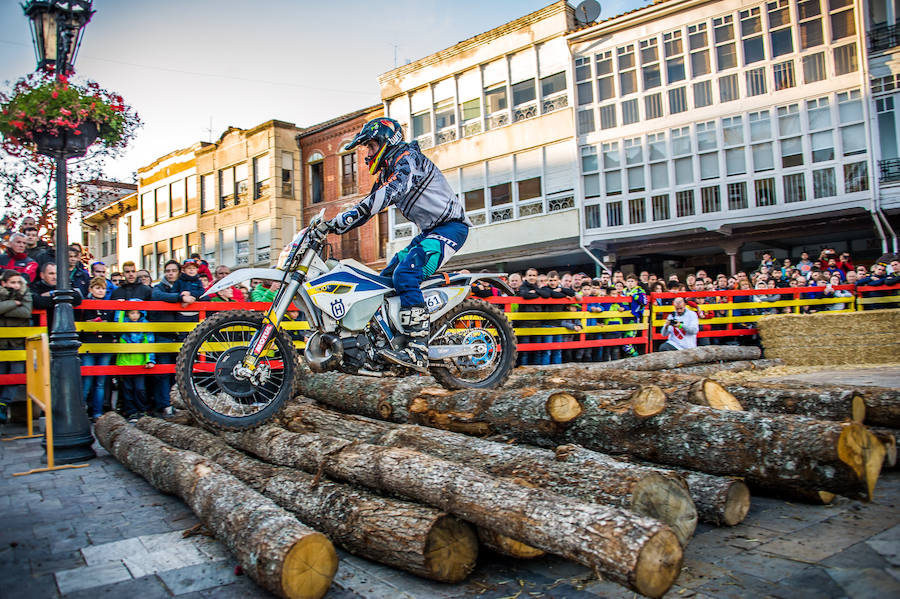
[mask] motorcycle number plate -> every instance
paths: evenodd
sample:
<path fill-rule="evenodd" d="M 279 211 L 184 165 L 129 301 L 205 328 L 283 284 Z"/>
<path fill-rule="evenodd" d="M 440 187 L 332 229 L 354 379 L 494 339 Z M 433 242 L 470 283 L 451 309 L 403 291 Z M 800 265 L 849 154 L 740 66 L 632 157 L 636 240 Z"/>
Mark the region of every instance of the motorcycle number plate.
<path fill-rule="evenodd" d="M 435 312 L 441 309 L 447 301 L 447 296 L 443 292 L 437 291 L 426 295 L 425 300 L 426 306 L 429 312 Z"/>

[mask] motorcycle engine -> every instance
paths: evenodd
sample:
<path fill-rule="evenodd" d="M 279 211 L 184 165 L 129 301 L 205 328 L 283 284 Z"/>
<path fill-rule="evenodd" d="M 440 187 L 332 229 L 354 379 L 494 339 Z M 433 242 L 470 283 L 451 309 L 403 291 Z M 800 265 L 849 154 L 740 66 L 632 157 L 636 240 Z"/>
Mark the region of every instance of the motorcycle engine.
<path fill-rule="evenodd" d="M 373 370 L 377 368 L 375 365 L 375 351 L 368 337 L 365 333 L 361 333 L 355 337 L 349 337 L 341 339 L 344 351 L 344 363 L 342 369 L 346 372 L 352 371 L 355 372 L 361 369 Z"/>

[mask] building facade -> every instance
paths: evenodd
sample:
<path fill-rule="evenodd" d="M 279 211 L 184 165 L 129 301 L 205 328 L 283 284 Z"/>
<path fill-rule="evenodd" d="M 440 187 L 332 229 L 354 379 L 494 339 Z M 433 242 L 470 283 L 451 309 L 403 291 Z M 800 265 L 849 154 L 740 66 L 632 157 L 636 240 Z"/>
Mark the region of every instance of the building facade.
<path fill-rule="evenodd" d="M 307 222 L 324 207 L 326 220 L 331 218 L 362 200 L 369 192 L 374 182 L 365 164 L 365 148 L 359 148 L 349 152 L 343 149 L 367 121 L 383 115 L 383 106 L 378 104 L 305 128 L 299 136 L 300 150 L 305 179 L 302 189 L 303 223 Z M 353 258 L 376 270 L 382 270 L 386 264 L 389 229 L 388 222 L 388 212 L 381 212 L 363 225 L 340 236 L 328 236 L 334 255 L 339 258 Z"/>
<path fill-rule="evenodd" d="M 222 264 L 232 268 L 250 266 L 269 266 L 275 263 L 282 246 L 289 242 L 300 225 L 301 191 L 299 137 L 301 130 L 292 123 L 271 120 L 247 130 L 232 127 L 225 131 L 217 142 L 198 149 L 196 155 L 198 214 L 196 226 L 198 250 L 211 266 Z"/>
<path fill-rule="evenodd" d="M 873 137 L 872 146 L 876 167 L 873 178 L 875 189 L 875 209 L 883 219 L 884 235 L 891 237 L 891 251 L 899 251 L 897 239 L 898 217 L 900 213 L 900 4 L 894 0 L 867 0 L 863 19 L 867 30 L 865 50 L 867 57 L 869 87 L 871 95 L 869 108 L 872 120 Z"/>
<path fill-rule="evenodd" d="M 123 209 L 122 199 L 134 194 L 137 188 L 135 184 L 104 180 L 93 180 L 74 184 L 69 188 L 70 210 L 67 226 L 67 232 L 70 240 L 79 242 L 91 255 L 93 262 L 98 260 L 115 265 L 117 253 L 116 241 L 121 223 L 98 221 L 94 219 L 88 220 L 89 216 L 101 214 L 105 208 L 115 204 L 118 211 Z"/>
<path fill-rule="evenodd" d="M 520 269 L 530 266 L 590 263 L 590 257 L 579 248 L 579 219 L 576 204 L 577 178 L 570 60 L 565 35 L 574 25 L 573 9 L 563 0 L 409 64 L 394 69 L 378 77 L 386 114 L 403 124 L 407 139 L 414 139 L 447 178 L 474 224 L 464 248 L 450 261 L 450 267 Z M 390 237 L 389 255 L 402 248 L 418 231 L 392 207 L 389 216 Z"/>
<path fill-rule="evenodd" d="M 127 261 L 132 261 L 138 264 L 140 259 L 140 245 L 137 238 L 139 234 L 138 207 L 138 193 L 135 191 L 85 214 L 82 223 L 83 232 L 87 239 L 85 244 L 95 261 L 103 262 L 108 268 L 108 273 L 121 271 L 121 264 Z"/>
<path fill-rule="evenodd" d="M 881 221 L 875 209 L 880 154 L 872 140 L 870 83 L 866 75 L 863 5 L 859 0 L 716 0 L 667 0 L 572 32 L 569 36 L 576 90 L 576 121 L 583 239 L 598 256 L 643 268 L 679 263 L 736 268 L 758 262 L 758 252 L 774 248 L 777 257 L 792 257 L 827 246 L 862 257 L 880 253 L 887 244 L 876 235 Z"/>
<path fill-rule="evenodd" d="M 172 259 L 182 261 L 199 250 L 198 215 L 199 209 L 197 163 L 197 152 L 209 144 L 198 142 L 189 147 L 174 151 L 138 170 L 138 210 L 135 216 L 139 224 L 139 259 L 135 261 L 139 268 L 147 269 L 155 280 L 161 278 L 165 261 Z"/>

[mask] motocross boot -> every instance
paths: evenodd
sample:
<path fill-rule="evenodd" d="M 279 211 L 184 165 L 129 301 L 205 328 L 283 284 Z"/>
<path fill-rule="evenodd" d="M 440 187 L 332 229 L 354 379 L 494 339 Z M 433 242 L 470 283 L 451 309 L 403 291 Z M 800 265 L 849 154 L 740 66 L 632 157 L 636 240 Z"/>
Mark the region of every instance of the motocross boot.
<path fill-rule="evenodd" d="M 405 347 L 398 350 L 388 348 L 380 350 L 379 354 L 385 359 L 393 363 L 411 368 L 419 372 L 428 373 L 428 339 L 430 331 L 430 316 L 425 306 L 415 306 L 407 308 L 401 308 L 399 312 L 400 322 L 409 339 Z"/>

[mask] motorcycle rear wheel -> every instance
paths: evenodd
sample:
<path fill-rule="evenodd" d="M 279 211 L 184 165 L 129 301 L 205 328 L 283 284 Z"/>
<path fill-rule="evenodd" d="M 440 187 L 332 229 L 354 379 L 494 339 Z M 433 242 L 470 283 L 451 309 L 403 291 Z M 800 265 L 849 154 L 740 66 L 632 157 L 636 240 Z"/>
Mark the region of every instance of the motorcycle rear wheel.
<path fill-rule="evenodd" d="M 516 362 L 516 338 L 510 322 L 502 311 L 494 305 L 470 297 L 431 324 L 430 345 L 451 344 L 484 343 L 488 350 L 484 356 L 470 356 L 446 359 L 441 366 L 433 362 L 430 371 L 435 380 L 448 389 L 487 389 L 500 387 L 506 382 Z"/>
<path fill-rule="evenodd" d="M 235 365 L 240 364 L 255 333 L 263 327 L 263 313 L 246 310 L 237 310 L 217 313 L 205 319 L 189 334 L 182 346 L 176 361 L 176 384 L 192 416 L 202 423 L 216 429 L 227 431 L 242 431 L 261 426 L 273 417 L 293 392 L 298 359 L 298 355 L 290 337 L 283 329 L 276 332 L 268 352 L 260 358 L 257 368 L 268 374 L 257 384 L 236 378 L 231 374 Z"/>

